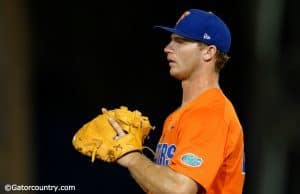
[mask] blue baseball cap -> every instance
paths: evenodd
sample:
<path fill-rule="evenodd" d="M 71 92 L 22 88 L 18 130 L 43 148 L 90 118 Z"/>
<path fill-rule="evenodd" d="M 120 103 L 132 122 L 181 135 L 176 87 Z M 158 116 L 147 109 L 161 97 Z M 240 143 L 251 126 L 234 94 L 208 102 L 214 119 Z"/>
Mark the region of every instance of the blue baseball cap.
<path fill-rule="evenodd" d="M 176 24 L 174 28 L 167 27 L 163 26 L 155 26 L 155 28 L 159 28 L 171 32 L 189 39 L 202 42 L 208 45 L 215 45 L 217 49 L 224 53 L 228 53 L 231 43 L 231 36 L 230 31 L 226 24 L 219 17 L 212 13 L 197 9 L 190 9 L 183 14 L 179 19 Z"/>

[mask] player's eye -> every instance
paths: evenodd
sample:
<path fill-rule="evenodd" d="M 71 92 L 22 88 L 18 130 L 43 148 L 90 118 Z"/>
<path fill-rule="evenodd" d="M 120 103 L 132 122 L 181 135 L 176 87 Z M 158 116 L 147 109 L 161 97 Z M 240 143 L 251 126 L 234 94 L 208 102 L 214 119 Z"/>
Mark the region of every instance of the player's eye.
<path fill-rule="evenodd" d="M 186 42 L 185 39 L 179 38 L 175 38 L 174 41 L 178 43 L 182 43 Z"/>
<path fill-rule="evenodd" d="M 181 44 L 192 42 L 195 42 L 192 40 L 181 37 L 176 37 L 175 36 L 174 41 Z"/>

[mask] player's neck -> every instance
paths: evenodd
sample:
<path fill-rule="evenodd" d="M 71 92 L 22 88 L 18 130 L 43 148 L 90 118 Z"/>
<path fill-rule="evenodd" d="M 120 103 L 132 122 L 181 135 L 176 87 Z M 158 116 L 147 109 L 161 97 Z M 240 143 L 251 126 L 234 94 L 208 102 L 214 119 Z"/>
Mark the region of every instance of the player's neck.
<path fill-rule="evenodd" d="M 219 74 L 215 73 L 214 74 L 198 77 L 196 79 L 188 80 L 183 80 L 182 83 L 182 106 L 191 101 L 202 93 L 208 89 L 213 88 L 219 88 Z"/>

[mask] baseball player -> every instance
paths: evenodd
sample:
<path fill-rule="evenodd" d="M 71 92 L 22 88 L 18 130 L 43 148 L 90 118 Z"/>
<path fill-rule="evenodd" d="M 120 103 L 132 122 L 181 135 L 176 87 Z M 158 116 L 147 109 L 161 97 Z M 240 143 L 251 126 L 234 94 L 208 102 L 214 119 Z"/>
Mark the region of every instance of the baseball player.
<path fill-rule="evenodd" d="M 178 193 L 237 194 L 241 194 L 245 177 L 243 131 L 235 110 L 229 99 L 224 95 L 219 85 L 219 75 L 220 71 L 229 58 L 227 54 L 230 48 L 231 40 L 230 31 L 224 22 L 213 13 L 195 9 L 190 9 L 183 14 L 177 22 L 174 28 L 159 26 L 157 28 L 171 32 L 171 39 L 164 49 L 170 68 L 170 75 L 181 82 L 182 88 L 182 104 L 166 118 L 163 128 L 162 134 L 156 149 L 155 163 L 139 152 L 130 152 L 117 159 L 117 163 L 128 169 L 133 177 L 145 192 L 156 194 L 161 193 L 174 194 Z M 125 141 L 125 137 L 131 138 L 114 119 L 110 118 L 109 122 L 117 132 L 116 140 Z"/>

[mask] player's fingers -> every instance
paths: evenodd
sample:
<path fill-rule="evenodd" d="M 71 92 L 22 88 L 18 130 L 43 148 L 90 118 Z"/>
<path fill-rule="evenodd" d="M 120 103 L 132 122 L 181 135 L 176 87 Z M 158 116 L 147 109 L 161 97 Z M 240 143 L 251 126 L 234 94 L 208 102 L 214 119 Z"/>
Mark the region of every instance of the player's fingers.
<path fill-rule="evenodd" d="M 126 134 L 121 127 L 113 118 L 109 117 L 108 120 L 117 133 L 118 138 L 119 137 L 123 137 L 122 136 L 126 135 Z"/>
<path fill-rule="evenodd" d="M 102 113 L 106 113 L 107 111 L 107 109 L 105 108 L 101 108 Z"/>
<path fill-rule="evenodd" d="M 117 133 L 117 136 L 114 138 L 117 139 L 125 135 L 126 135 L 126 134 L 120 126 L 113 118 L 109 117 L 108 119 L 109 123 L 110 123 Z M 101 108 L 102 113 L 105 113 L 109 111 L 105 108 Z"/>

